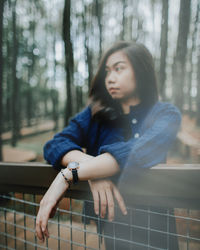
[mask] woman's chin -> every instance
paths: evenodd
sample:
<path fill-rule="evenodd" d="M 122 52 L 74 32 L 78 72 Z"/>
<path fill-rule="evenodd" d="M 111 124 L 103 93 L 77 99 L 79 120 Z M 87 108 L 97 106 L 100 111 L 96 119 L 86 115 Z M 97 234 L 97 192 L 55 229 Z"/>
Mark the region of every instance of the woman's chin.
<path fill-rule="evenodd" d="M 116 94 L 110 94 L 112 98 L 112 99 L 117 100 L 123 99 L 122 98 L 120 95 Z"/>

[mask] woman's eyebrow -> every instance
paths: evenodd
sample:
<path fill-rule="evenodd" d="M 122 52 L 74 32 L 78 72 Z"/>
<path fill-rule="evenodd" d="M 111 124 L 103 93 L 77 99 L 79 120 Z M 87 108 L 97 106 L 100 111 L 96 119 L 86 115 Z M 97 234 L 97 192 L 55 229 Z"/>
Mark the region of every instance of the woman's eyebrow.
<path fill-rule="evenodd" d="M 124 61 L 119 61 L 115 63 L 110 67 L 115 67 L 116 66 L 120 63 L 122 63 L 126 64 L 126 62 Z M 109 68 L 108 64 L 107 66 L 106 64 L 106 68 Z"/>

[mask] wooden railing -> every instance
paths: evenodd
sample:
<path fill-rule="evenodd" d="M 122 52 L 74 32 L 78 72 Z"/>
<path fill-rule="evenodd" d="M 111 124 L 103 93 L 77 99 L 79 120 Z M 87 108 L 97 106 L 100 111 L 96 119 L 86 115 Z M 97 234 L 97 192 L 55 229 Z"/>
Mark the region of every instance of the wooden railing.
<path fill-rule="evenodd" d="M 174 207 L 189 208 L 200 209 L 200 164 L 178 164 L 174 165 L 160 164 L 160 165 L 140 171 L 132 180 L 132 187 L 123 185 L 123 190 L 120 191 L 126 194 L 127 200 L 131 205 L 146 205 L 151 206 Z M 16 192 L 20 192 L 34 194 L 44 194 L 57 174 L 57 171 L 53 169 L 51 165 L 39 163 L 12 163 L 0 162 L 0 193 Z M 66 192 L 66 196 L 77 199 L 92 199 L 87 182 L 81 182 L 77 185 L 72 186 L 70 190 Z"/>

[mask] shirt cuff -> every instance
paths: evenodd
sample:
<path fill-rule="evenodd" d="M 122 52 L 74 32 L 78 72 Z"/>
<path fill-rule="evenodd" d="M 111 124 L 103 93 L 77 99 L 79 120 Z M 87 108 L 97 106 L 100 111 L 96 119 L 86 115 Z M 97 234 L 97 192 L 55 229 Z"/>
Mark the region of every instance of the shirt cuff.
<path fill-rule="evenodd" d="M 76 150 L 83 151 L 81 147 L 76 144 L 70 143 L 70 145 L 62 144 L 58 145 L 57 146 L 54 150 L 53 149 L 49 155 L 45 155 L 44 153 L 44 158 L 46 159 L 50 159 L 52 160 L 48 162 L 55 168 L 55 169 L 60 170 L 64 167 L 61 164 L 61 160 L 64 155 L 69 152 L 73 150 Z"/>

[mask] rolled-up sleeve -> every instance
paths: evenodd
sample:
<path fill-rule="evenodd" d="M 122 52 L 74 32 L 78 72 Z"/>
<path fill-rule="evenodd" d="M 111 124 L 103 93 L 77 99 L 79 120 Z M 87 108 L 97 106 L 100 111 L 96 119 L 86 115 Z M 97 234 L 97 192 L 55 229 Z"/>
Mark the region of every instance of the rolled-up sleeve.
<path fill-rule="evenodd" d="M 78 150 L 82 151 L 82 147 L 84 147 L 84 143 L 86 142 L 86 136 L 90 122 L 91 118 L 91 112 L 90 107 L 85 108 L 82 112 L 78 114 L 70 121 L 68 127 L 64 128 L 62 132 L 56 134 L 53 139 L 49 140 L 44 146 L 44 157 L 47 162 L 51 164 L 54 168 L 59 169 L 61 168 L 60 162 L 62 157 L 68 152 L 72 151 L 73 150 Z"/>
<path fill-rule="evenodd" d="M 139 138 L 132 138 L 126 142 L 121 142 L 103 146 L 100 148 L 99 153 L 100 154 L 107 152 L 111 154 L 117 161 L 121 169 L 126 168 L 132 167 L 137 168 L 135 167 L 147 168 L 162 162 L 165 160 L 168 151 L 171 145 L 175 139 L 181 122 L 181 115 L 178 109 L 172 105 L 169 104 L 159 111 L 152 122 L 151 126 L 150 126 L 141 134 Z"/>

